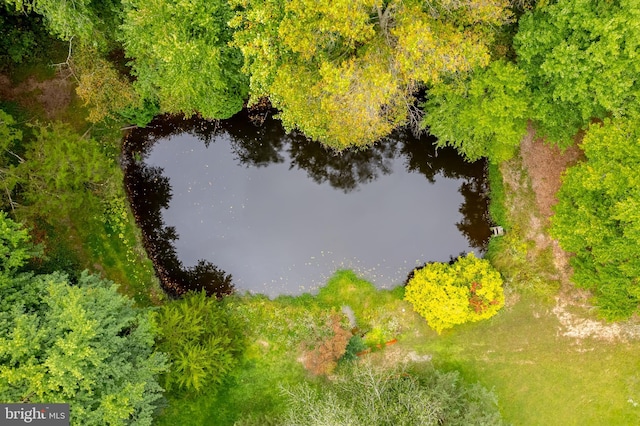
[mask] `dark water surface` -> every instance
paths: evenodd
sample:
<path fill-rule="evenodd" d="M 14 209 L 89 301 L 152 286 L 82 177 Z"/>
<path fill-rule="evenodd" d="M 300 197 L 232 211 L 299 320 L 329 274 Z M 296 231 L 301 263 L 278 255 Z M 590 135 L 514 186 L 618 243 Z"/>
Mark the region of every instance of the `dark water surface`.
<path fill-rule="evenodd" d="M 296 134 L 286 134 L 277 121 L 267 116 L 262 124 L 255 124 L 243 114 L 220 123 L 172 118 L 154 121 L 147 130 L 136 130 L 125 141 L 125 160 L 126 182 L 136 216 L 147 238 L 148 250 L 164 280 L 172 281 L 172 269 L 183 268 L 183 275 L 167 285 L 180 287 L 190 280 L 197 280 L 197 270 L 222 281 L 227 278 L 221 270 L 231 274 L 235 288 L 270 295 L 295 294 L 316 289 L 337 269 L 350 267 L 382 288 L 402 284 L 413 268 L 429 261 L 446 261 L 462 252 L 473 251 L 480 255 L 489 236 L 484 168 L 482 163 L 466 163 L 451 149 L 434 149 L 431 137 L 417 139 L 407 132 L 399 132 L 369 149 L 336 154 Z"/>

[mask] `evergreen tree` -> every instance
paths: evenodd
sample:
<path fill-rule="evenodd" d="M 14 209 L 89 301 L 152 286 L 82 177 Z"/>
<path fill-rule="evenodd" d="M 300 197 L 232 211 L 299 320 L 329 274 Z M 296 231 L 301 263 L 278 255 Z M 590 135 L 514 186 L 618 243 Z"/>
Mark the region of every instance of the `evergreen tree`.
<path fill-rule="evenodd" d="M 151 310 L 134 308 L 131 300 L 119 294 L 114 283 L 86 273 L 82 274 L 77 285 L 71 285 L 65 274 L 37 275 L 15 272 L 15 268 L 21 266 L 32 249 L 22 229 L 4 215 L 0 213 L 0 260 L 2 267 L 0 274 L 0 400 L 7 402 L 30 402 L 34 403 L 65 402 L 70 404 L 72 424 L 118 425 L 123 424 L 150 425 L 156 405 L 163 393 L 155 377 L 166 370 L 166 356 L 153 350 L 155 327 Z"/>

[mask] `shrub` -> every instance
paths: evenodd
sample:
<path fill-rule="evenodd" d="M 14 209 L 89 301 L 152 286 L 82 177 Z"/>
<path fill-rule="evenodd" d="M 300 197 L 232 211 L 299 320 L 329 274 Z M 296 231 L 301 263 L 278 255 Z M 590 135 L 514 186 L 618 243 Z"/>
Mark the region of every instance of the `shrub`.
<path fill-rule="evenodd" d="M 413 305 L 414 310 L 425 318 L 430 327 L 440 333 L 445 329 L 467 322 L 473 322 L 492 317 L 504 304 L 504 296 L 502 286 L 502 279 L 500 275 L 487 260 L 476 258 L 472 252 L 465 257 L 460 257 L 451 265 L 444 263 L 432 263 L 416 271 L 408 283 L 405 292 L 405 299 Z"/>
<path fill-rule="evenodd" d="M 165 376 L 165 386 L 169 389 L 180 389 L 199 392 L 206 388 L 219 385 L 237 364 L 239 355 L 243 346 L 241 329 L 238 321 L 235 321 L 226 308 L 216 299 L 206 297 L 204 292 L 190 293 L 181 299 L 169 303 L 161 308 L 158 321 L 161 331 L 161 337 L 158 347 L 168 354 L 172 364 L 170 370 Z"/>
<path fill-rule="evenodd" d="M 314 388 L 309 382 L 283 389 L 289 403 L 283 425 L 453 425 L 501 425 L 502 421 L 497 405 L 495 395 L 478 384 L 465 384 L 457 372 L 419 371 L 401 365 L 386 369 L 366 363 L 357 363 L 341 371 L 334 379 Z"/>
<path fill-rule="evenodd" d="M 367 346 L 359 335 L 353 335 L 349 340 L 345 349 L 345 352 L 340 361 L 353 361 L 359 358 L 358 357 L 357 354 L 367 349 Z"/>
<path fill-rule="evenodd" d="M 306 369 L 315 375 L 330 374 L 334 370 L 337 365 L 338 360 L 342 358 L 345 352 L 352 334 L 341 326 L 338 314 L 331 317 L 333 334 L 323 340 L 312 350 L 306 354 L 304 364 Z"/>

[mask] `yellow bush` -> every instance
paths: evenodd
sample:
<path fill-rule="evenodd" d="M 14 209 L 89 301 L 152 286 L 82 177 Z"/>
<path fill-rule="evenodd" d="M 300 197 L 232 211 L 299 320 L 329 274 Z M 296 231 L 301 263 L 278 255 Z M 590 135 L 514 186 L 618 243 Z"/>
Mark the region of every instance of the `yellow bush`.
<path fill-rule="evenodd" d="M 467 322 L 473 322 L 492 317 L 498 310 L 504 306 L 504 295 L 502 287 L 502 279 L 500 275 L 487 260 L 476 258 L 472 252 L 465 257 L 459 257 L 453 265 L 442 263 L 432 263 L 416 271 L 405 289 L 405 299 L 413 305 L 413 309 L 425 318 L 430 327 L 440 333 L 445 329 Z"/>

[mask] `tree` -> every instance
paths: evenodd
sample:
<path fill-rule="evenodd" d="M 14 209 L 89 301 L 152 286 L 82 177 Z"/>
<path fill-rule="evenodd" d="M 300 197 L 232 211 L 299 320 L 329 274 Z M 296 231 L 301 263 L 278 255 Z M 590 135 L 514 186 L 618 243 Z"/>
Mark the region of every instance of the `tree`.
<path fill-rule="evenodd" d="M 13 210 L 17 205 L 14 201 L 12 195 L 13 190 L 17 182 L 17 178 L 14 168 L 17 163 L 24 161 L 19 155 L 15 153 L 16 149 L 22 140 L 22 132 L 16 128 L 15 118 L 0 109 L 0 183 L 9 206 Z"/>
<path fill-rule="evenodd" d="M 99 45 L 103 47 L 114 40 L 121 9 L 120 0 L 80 0 L 70 1 L 48 0 L 5 0 L 5 4 L 14 6 L 16 11 L 27 13 L 34 12 L 43 16 L 46 26 L 53 35 L 63 40 L 70 40 L 74 37 L 88 43 Z"/>
<path fill-rule="evenodd" d="M 405 289 L 405 299 L 413 305 L 413 309 L 425 318 L 430 327 L 440 333 L 445 329 L 468 322 L 473 322 L 492 317 L 504 306 L 504 296 L 502 288 L 502 279 L 500 275 L 487 260 L 476 258 L 472 252 L 465 257 L 460 257 L 452 264 L 434 262 L 414 271 L 413 277 L 409 281 Z"/>
<path fill-rule="evenodd" d="M 519 144 L 522 137 L 526 132 L 530 97 L 526 74 L 514 64 L 500 60 L 492 63 L 486 68 L 476 70 L 465 77 L 455 77 L 445 82 L 436 84 L 429 90 L 423 123 L 432 135 L 438 137 L 438 146 L 454 146 L 469 162 L 485 157 L 496 163 L 511 158 Z"/>
<path fill-rule="evenodd" d="M 144 101 L 136 91 L 127 76 L 118 71 L 112 63 L 101 56 L 98 50 L 86 45 L 80 45 L 75 50 L 69 64 L 74 72 L 78 77 L 78 84 L 75 91 L 89 109 L 87 120 L 93 123 L 97 123 L 106 119 L 121 119 L 124 114 L 131 111 L 144 109 Z"/>
<path fill-rule="evenodd" d="M 88 203 L 100 202 L 93 195 L 107 189 L 109 184 L 114 178 L 110 165 L 114 161 L 107 157 L 96 141 L 79 136 L 66 124 L 54 123 L 48 126 L 35 128 L 35 139 L 30 142 L 23 162 L 13 169 L 15 177 L 14 184 L 20 183 L 25 204 L 20 211 L 34 215 L 48 214 L 59 217 L 87 207 Z"/>
<path fill-rule="evenodd" d="M 310 137 L 321 141 L 337 149 L 369 144 L 391 132 L 394 128 L 412 121 L 418 124 L 415 94 L 420 87 L 440 80 L 443 75 L 469 70 L 488 63 L 493 26 L 499 26 L 509 19 L 506 2 L 499 0 L 484 2 L 471 0 L 460 2 L 440 1 L 427 4 L 416 0 L 379 2 L 370 0 L 309 2 L 302 0 L 285 1 L 231 0 L 236 13 L 230 24 L 235 29 L 234 44 L 242 50 L 245 58 L 244 72 L 250 76 L 250 91 L 253 101 L 268 96 L 274 106 L 280 110 L 280 118 L 287 129 L 297 128 Z"/>
<path fill-rule="evenodd" d="M 26 260 L 26 251 L 31 249 L 19 226 L 2 214 L 0 218 L 0 247 L 12 247 L 9 258 L 2 256 L 3 266 L 0 276 L 0 400 L 7 402 L 66 402 L 70 404 L 72 417 L 77 424 L 127 424 L 150 425 L 153 411 L 162 391 L 155 377 L 166 369 L 166 359 L 164 355 L 153 350 L 155 328 L 151 310 L 134 308 L 132 301 L 119 293 L 112 282 L 84 273 L 76 285 L 71 285 L 65 275 L 58 273 L 37 276 L 27 273 L 15 273 L 15 265 Z"/>
<path fill-rule="evenodd" d="M 208 298 L 203 290 L 198 293 L 189 293 L 182 298 L 168 303 L 161 308 L 158 316 L 161 338 L 159 342 L 159 349 L 168 353 L 172 368 L 164 375 L 164 382 L 167 389 L 180 389 L 199 392 L 220 385 L 237 364 L 242 345 L 242 335 L 240 325 L 223 305 L 214 298 Z"/>
<path fill-rule="evenodd" d="M 494 395 L 479 385 L 470 385 L 463 382 L 457 372 L 442 373 L 436 370 L 426 372 L 409 369 L 405 364 L 387 370 L 368 364 L 359 363 L 342 370 L 333 381 L 315 388 L 308 383 L 284 389 L 289 404 L 286 418 L 283 424 L 288 425 L 440 425 L 501 425 L 502 421 L 497 406 Z"/>
<path fill-rule="evenodd" d="M 240 110 L 247 94 L 247 79 L 240 71 L 242 60 L 241 52 L 237 48 L 227 45 L 231 38 L 231 30 L 226 26 L 232 15 L 226 0 L 194 0 L 188 1 L 166 0 L 124 0 L 125 12 L 121 38 L 127 57 L 132 59 L 131 63 L 136 80 L 135 87 L 144 99 L 158 100 L 162 111 L 187 115 L 200 114 L 205 118 L 228 118 Z"/>
<path fill-rule="evenodd" d="M 581 128 L 585 127 L 593 117 L 602 118 L 608 115 L 619 116 L 638 112 L 640 83 L 636 77 L 640 69 L 637 52 L 640 47 L 640 29 L 636 24 L 640 18 L 640 12 L 634 0 L 611 1 L 561 0 L 540 7 L 522 17 L 514 41 L 519 67 L 525 71 L 530 81 L 532 93 L 532 113 L 537 129 L 549 139 L 564 146 L 571 143 L 571 137 Z"/>
<path fill-rule="evenodd" d="M 19 12 L 13 11 L 6 5 L 0 5 L 0 67 L 4 71 L 12 64 L 18 64 L 22 63 L 26 60 L 36 58 L 42 55 L 43 51 L 41 43 L 41 39 L 46 38 L 47 33 L 43 26 L 42 21 L 39 17 L 29 16 L 25 16 Z"/>
<path fill-rule="evenodd" d="M 637 118 L 605 119 L 603 124 L 597 123 L 591 125 L 581 144 L 587 160 L 566 171 L 552 222 L 551 233 L 565 250 L 574 254 L 571 260 L 574 271 L 572 280 L 576 285 L 593 291 L 595 303 L 602 316 L 611 320 L 627 318 L 637 310 L 640 299 L 640 258 L 637 253 L 640 243 L 640 183 L 637 171 L 640 166 L 640 129 Z"/>
<path fill-rule="evenodd" d="M 30 238 L 27 230 L 17 223 L 8 218 L 6 212 L 0 211 L 0 240 L 2 243 L 0 246 L 0 274 L 12 274 L 25 264 L 28 259 L 40 253 L 40 249 L 30 244 Z"/>

